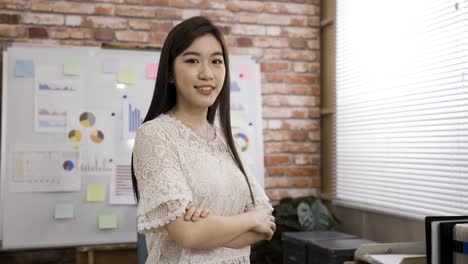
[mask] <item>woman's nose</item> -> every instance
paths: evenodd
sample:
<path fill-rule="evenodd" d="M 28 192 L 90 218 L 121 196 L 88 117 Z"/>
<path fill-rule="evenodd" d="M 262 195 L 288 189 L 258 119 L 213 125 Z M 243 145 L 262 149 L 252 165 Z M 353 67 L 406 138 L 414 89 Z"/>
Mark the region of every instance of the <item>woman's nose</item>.
<path fill-rule="evenodd" d="M 212 80 L 214 77 L 212 70 L 209 66 L 210 65 L 203 64 L 200 68 L 199 75 L 198 73 L 198 78 L 201 80 Z"/>

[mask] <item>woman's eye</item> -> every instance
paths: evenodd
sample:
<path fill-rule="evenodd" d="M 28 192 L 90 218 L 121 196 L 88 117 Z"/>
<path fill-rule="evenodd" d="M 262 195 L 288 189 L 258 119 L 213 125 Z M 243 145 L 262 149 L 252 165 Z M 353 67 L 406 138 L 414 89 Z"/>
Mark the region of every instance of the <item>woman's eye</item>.
<path fill-rule="evenodd" d="M 194 59 L 187 59 L 186 62 L 189 63 L 198 63 L 198 60 Z"/>
<path fill-rule="evenodd" d="M 223 61 L 219 59 L 215 59 L 214 61 L 213 59 L 213 63 L 218 64 L 223 64 Z"/>

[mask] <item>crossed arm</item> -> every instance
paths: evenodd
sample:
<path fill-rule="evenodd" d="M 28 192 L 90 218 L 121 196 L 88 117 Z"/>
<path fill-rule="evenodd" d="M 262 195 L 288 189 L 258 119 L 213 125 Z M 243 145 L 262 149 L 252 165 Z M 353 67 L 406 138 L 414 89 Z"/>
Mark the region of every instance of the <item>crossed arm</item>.
<path fill-rule="evenodd" d="M 180 217 L 166 225 L 165 227 L 170 236 L 181 246 L 186 248 L 201 249 L 210 249 L 222 246 L 234 248 L 241 248 L 255 243 L 262 240 L 270 240 L 276 228 L 273 217 L 269 209 L 257 209 L 231 216 L 223 216 L 209 215 L 209 211 L 188 205 L 185 216 Z"/>

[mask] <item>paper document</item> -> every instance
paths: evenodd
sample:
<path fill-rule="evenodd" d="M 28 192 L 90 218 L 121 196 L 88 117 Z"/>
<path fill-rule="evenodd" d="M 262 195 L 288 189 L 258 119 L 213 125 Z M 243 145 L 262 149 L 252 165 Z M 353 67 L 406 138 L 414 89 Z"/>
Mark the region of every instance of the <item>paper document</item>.
<path fill-rule="evenodd" d="M 370 263 L 377 264 L 426 264 L 426 255 L 414 254 L 371 254 L 367 256 Z"/>

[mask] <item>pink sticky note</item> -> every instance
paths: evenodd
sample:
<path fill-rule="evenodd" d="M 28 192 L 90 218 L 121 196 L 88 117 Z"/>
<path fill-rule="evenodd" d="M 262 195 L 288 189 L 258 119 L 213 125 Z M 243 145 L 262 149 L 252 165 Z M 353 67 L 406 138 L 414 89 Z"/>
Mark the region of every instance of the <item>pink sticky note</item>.
<path fill-rule="evenodd" d="M 238 69 L 239 79 L 244 80 L 252 80 L 254 75 L 252 66 L 248 65 L 239 65 Z"/>
<path fill-rule="evenodd" d="M 155 80 L 157 75 L 158 69 L 158 64 L 147 64 L 146 69 L 146 77 L 147 79 L 151 79 Z"/>
<path fill-rule="evenodd" d="M 103 73 L 117 73 L 119 70 L 119 63 L 120 65 L 119 59 L 109 58 L 107 59 L 105 59 L 102 63 L 102 69 Z"/>

